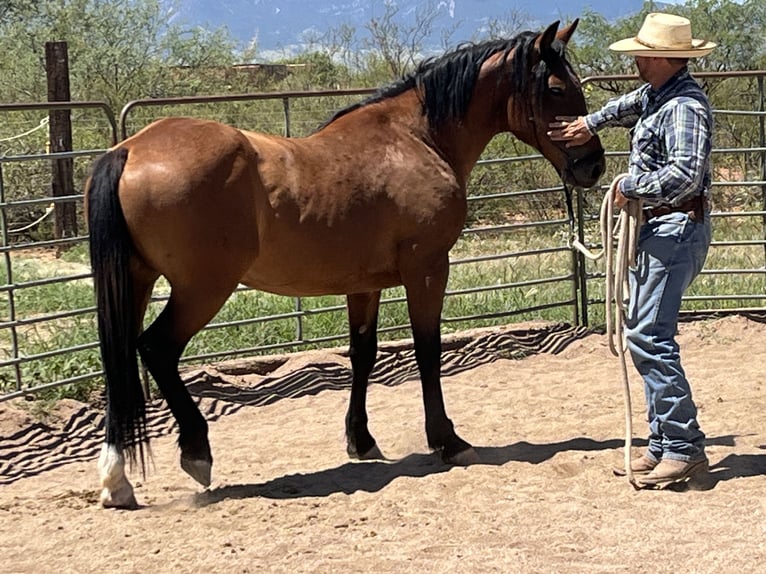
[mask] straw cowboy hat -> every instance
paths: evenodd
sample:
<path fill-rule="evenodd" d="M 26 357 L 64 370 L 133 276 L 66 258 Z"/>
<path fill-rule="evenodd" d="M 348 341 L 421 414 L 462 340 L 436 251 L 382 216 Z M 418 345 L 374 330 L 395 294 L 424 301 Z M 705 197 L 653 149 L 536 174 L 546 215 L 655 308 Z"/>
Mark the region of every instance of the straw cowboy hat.
<path fill-rule="evenodd" d="M 633 38 L 629 38 L 618 41 L 609 46 L 610 50 L 630 55 L 636 56 L 666 58 L 687 58 L 704 56 L 710 53 L 717 44 L 704 40 L 692 38 L 690 21 L 684 17 L 665 13 L 650 13 L 646 17 L 637 35 Z"/>

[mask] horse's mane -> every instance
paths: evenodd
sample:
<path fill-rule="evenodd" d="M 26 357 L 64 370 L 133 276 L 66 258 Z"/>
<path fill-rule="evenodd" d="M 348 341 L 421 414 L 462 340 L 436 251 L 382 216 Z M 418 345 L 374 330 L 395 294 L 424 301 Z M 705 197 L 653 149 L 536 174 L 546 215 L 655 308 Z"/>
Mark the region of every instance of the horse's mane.
<path fill-rule="evenodd" d="M 502 51 L 505 60 L 514 49 L 511 84 L 516 94 L 527 94 L 530 87 L 536 87 L 547 75 L 546 62 L 540 62 L 531 76 L 528 72 L 528 61 L 536 39 L 540 34 L 536 32 L 525 31 L 510 39 L 498 39 L 477 43 L 466 43 L 441 56 L 428 58 L 422 61 L 413 72 L 394 83 L 382 88 L 368 98 L 340 110 L 321 126 L 320 130 L 341 117 L 355 110 L 400 94 L 412 88 L 419 88 L 423 110 L 431 126 L 436 128 L 448 120 L 463 117 L 468 107 L 481 66 L 492 55 Z M 564 45 L 556 40 L 551 47 L 563 58 Z"/>

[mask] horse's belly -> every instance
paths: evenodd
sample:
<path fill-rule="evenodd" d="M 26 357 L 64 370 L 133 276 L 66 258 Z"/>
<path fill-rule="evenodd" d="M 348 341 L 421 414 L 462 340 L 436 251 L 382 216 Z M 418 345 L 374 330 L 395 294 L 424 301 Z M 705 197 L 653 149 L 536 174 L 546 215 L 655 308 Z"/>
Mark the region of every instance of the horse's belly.
<path fill-rule="evenodd" d="M 308 296 L 339 295 L 378 291 L 382 289 L 401 285 L 401 278 L 397 272 L 387 271 L 348 272 L 326 268 L 321 272 L 306 272 L 283 265 L 277 269 L 260 268 L 256 264 L 242 278 L 241 283 L 252 288 L 281 295 L 292 296 Z"/>

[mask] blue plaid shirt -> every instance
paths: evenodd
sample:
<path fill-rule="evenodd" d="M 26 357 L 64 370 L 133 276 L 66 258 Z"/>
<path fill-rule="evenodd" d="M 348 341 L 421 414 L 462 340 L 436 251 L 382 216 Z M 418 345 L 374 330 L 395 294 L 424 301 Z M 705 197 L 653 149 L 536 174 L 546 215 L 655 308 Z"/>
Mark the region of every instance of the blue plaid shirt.
<path fill-rule="evenodd" d="M 626 197 L 643 199 L 646 205 L 677 204 L 698 194 L 709 194 L 712 179 L 710 158 L 713 123 L 711 107 L 703 90 L 684 68 L 657 90 L 646 84 L 634 91 L 609 101 L 602 109 L 586 116 L 585 122 L 592 134 L 607 126 L 633 127 L 628 175 L 620 182 L 620 190 Z"/>

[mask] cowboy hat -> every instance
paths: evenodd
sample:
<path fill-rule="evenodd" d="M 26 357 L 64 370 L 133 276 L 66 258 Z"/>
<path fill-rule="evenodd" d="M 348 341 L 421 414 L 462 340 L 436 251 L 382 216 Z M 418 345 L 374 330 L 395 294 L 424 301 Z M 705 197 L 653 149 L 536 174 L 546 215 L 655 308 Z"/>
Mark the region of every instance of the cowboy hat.
<path fill-rule="evenodd" d="M 669 58 L 685 58 L 705 56 L 710 53 L 717 44 L 704 40 L 692 38 L 690 21 L 684 17 L 665 13 L 648 13 L 636 37 L 618 41 L 608 46 L 610 50 L 634 56 Z"/>

